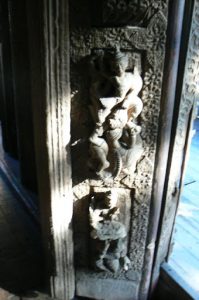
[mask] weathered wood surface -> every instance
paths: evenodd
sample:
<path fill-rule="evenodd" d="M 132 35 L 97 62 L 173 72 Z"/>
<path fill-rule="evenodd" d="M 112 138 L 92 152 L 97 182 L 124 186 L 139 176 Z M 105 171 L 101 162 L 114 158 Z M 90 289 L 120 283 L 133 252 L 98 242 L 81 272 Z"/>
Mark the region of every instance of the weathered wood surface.
<path fill-rule="evenodd" d="M 175 113 L 173 121 L 173 130 L 172 128 L 173 140 L 170 149 L 170 159 L 167 168 L 167 177 L 165 185 L 165 190 L 163 202 L 164 202 L 164 206 L 162 209 L 162 221 L 159 227 L 159 240 L 157 250 L 156 260 L 154 268 L 154 276 L 158 277 L 158 266 L 164 261 L 168 254 L 175 217 L 182 185 L 182 181 L 185 157 L 187 153 L 187 146 L 189 138 L 189 129 L 192 116 L 194 103 L 198 95 L 197 81 L 199 75 L 197 65 L 199 60 L 198 51 L 195 49 L 198 49 L 198 20 L 199 0 L 194 1 L 194 8 L 192 6 L 188 9 L 185 13 L 193 11 L 193 14 L 188 14 L 190 19 L 185 21 L 190 30 L 185 29 L 185 41 L 189 39 L 187 50 L 183 46 L 184 52 L 184 57 L 182 61 L 185 61 L 184 76 L 183 81 L 180 75 L 181 83 L 178 86 L 176 101 Z M 182 71 L 182 68 L 180 64 L 179 71 L 179 75 Z M 193 3 L 188 2 L 185 4 L 193 4 Z"/>
<path fill-rule="evenodd" d="M 175 230 L 173 238 L 174 247 L 171 255 L 169 260 L 169 264 L 198 294 L 199 292 L 199 238 L 198 234 L 199 230 L 199 162 L 199 118 L 195 122 L 195 127 L 196 133 L 193 138 L 190 150 L 190 158 L 188 163 L 185 177 L 184 184 L 179 206 L 175 226 Z"/>
<path fill-rule="evenodd" d="M 150 209 L 150 220 L 148 228 L 147 244 L 151 247 L 147 247 L 145 257 L 145 274 L 142 281 L 141 293 L 146 293 L 147 286 L 151 280 L 152 267 L 153 263 L 155 245 L 157 238 L 158 228 L 161 215 L 163 193 L 168 160 L 169 148 L 171 137 L 172 120 L 175 101 L 175 97 L 177 78 L 179 60 L 179 56 L 181 40 L 181 35 L 183 24 L 183 18 L 185 2 L 180 0 L 172 3 L 169 16 L 168 25 L 167 48 L 165 60 L 165 65 L 163 81 L 161 105 L 160 124 L 160 129 L 157 142 L 158 152 L 157 150 L 155 170 L 154 185 L 152 195 L 152 201 Z M 156 282 L 156 274 L 153 274 L 154 278 L 152 281 L 152 285 Z M 171 20 L 175 20 L 174 24 Z M 147 268 L 149 272 L 146 272 Z"/>
<path fill-rule="evenodd" d="M 46 273 L 47 282 L 50 286 L 52 296 L 59 299 L 66 300 L 73 298 L 74 294 L 73 242 L 72 231 L 72 190 L 70 152 L 70 95 L 69 72 L 69 37 L 68 14 L 68 1 L 49 0 L 41 1 L 26 1 L 28 26 L 28 32 L 30 52 L 31 72 L 31 93 L 33 101 L 33 110 L 36 158 L 37 166 L 38 184 L 41 212 L 41 220 L 47 268 Z"/>

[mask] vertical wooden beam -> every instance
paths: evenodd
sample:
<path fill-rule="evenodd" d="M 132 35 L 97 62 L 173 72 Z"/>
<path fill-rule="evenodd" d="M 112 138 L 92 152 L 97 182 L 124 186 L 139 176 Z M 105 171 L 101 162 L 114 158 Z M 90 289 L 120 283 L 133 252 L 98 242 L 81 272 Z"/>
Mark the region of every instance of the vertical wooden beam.
<path fill-rule="evenodd" d="M 47 261 L 47 274 L 50 278 L 51 294 L 58 299 L 65 300 L 72 299 L 74 295 L 73 241 L 72 236 L 72 206 L 73 208 L 72 196 L 71 163 L 70 154 L 70 95 L 69 72 L 69 37 L 68 14 L 68 0 L 54 0 L 32 1 L 26 0 L 28 18 L 31 70 L 31 90 L 33 102 L 34 127 L 37 165 L 39 194 L 41 209 L 41 220 L 43 231 L 43 235 Z"/>
<path fill-rule="evenodd" d="M 164 198 L 163 197 L 164 205 L 162 208 L 162 213 L 159 233 L 159 237 L 155 263 L 154 262 L 153 279 L 153 284 L 157 281 L 160 265 L 167 257 L 170 246 L 175 217 L 180 195 L 184 165 L 184 161 L 187 149 L 187 143 L 189 135 L 189 129 L 192 112 L 198 93 L 198 89 L 197 84 L 199 76 L 198 67 L 199 57 L 197 49 L 198 49 L 198 32 L 199 0 L 195 0 L 191 1 L 185 1 L 186 4 L 185 9 L 185 19 L 183 29 L 183 41 L 181 49 L 181 57 L 180 62 L 183 63 L 179 66 L 178 77 L 180 79 L 180 83 L 178 82 L 177 87 L 176 100 L 174 114 L 172 132 L 173 134 L 170 146 L 170 154 L 165 183 Z"/>
<path fill-rule="evenodd" d="M 155 171 L 153 181 L 152 202 L 151 202 L 147 242 L 142 280 L 140 290 L 140 299 L 147 299 L 151 280 L 155 248 L 156 246 L 158 229 L 162 206 L 162 202 L 164 187 L 168 158 L 171 134 L 172 122 L 175 99 L 176 88 L 178 69 L 180 50 L 184 10 L 185 0 L 178 0 L 170 4 L 170 7 L 168 24 L 169 24 L 167 36 L 167 50 L 165 60 L 165 65 L 163 81 L 161 108 L 159 127 L 160 128 L 158 137 L 155 167 Z"/>

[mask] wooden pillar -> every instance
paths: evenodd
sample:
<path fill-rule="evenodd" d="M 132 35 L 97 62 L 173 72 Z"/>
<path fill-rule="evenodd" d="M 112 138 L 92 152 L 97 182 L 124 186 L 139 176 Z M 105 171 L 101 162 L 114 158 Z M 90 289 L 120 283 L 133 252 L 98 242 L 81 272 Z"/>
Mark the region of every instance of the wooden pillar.
<path fill-rule="evenodd" d="M 72 191 L 70 150 L 69 146 L 70 140 L 70 96 L 69 73 L 69 39 L 68 16 L 68 0 L 54 0 L 32 1 L 26 0 L 27 7 L 28 31 L 30 50 L 31 74 L 31 88 L 34 122 L 35 143 L 39 193 L 41 212 L 41 219 L 46 257 L 46 275 L 47 281 L 51 288 L 51 294 L 58 299 L 65 300 L 73 298 L 74 294 L 73 244 L 72 237 Z"/>
<path fill-rule="evenodd" d="M 179 0 L 172 4 L 177 15 L 176 17 L 171 16 L 171 20 L 177 20 L 172 25 L 173 37 L 170 41 L 170 64 L 174 70 L 178 67 L 177 79 L 170 77 L 166 77 L 165 84 L 167 84 L 168 92 L 164 95 L 163 100 L 168 98 L 169 95 L 171 100 L 175 95 L 174 111 L 172 122 L 172 127 L 168 162 L 167 162 L 164 187 L 164 193 L 162 199 L 161 215 L 159 224 L 156 249 L 151 284 L 152 291 L 156 285 L 160 271 L 160 267 L 167 257 L 169 251 L 177 206 L 179 200 L 182 181 L 182 177 L 185 154 L 186 154 L 187 133 L 189 124 L 191 117 L 194 102 L 197 94 L 198 70 L 197 65 L 199 57 L 197 54 L 197 38 L 198 34 L 197 29 L 199 1 L 181 1 Z M 176 53 L 174 49 L 180 51 L 179 60 L 179 64 L 177 67 L 177 60 L 174 60 Z M 170 106 L 167 105 L 166 111 L 168 116 L 170 115 Z M 182 40 L 179 46 L 179 37 L 182 32 Z M 172 91 L 172 83 L 174 83 L 175 90 L 175 94 Z M 183 13 L 183 5 L 184 7 L 184 16 Z"/>
<path fill-rule="evenodd" d="M 145 254 L 144 272 L 143 273 L 142 282 L 140 291 L 141 299 L 147 299 L 148 291 L 151 279 L 154 258 L 158 231 L 158 227 L 161 214 L 162 205 L 162 201 L 168 158 L 171 135 L 172 122 L 175 99 L 176 86 L 180 51 L 181 35 L 183 22 L 184 8 L 185 3 L 181 0 L 179 0 L 174 3 L 170 3 L 169 18 L 168 25 L 167 48 L 165 60 L 165 68 L 164 72 L 160 120 L 159 124 L 160 128 L 157 144 L 158 150 L 156 156 L 155 170 L 154 183 L 152 195 L 152 200 L 150 210 L 150 221 L 148 228 L 147 246 Z M 175 20 L 174 24 L 171 20 Z"/>

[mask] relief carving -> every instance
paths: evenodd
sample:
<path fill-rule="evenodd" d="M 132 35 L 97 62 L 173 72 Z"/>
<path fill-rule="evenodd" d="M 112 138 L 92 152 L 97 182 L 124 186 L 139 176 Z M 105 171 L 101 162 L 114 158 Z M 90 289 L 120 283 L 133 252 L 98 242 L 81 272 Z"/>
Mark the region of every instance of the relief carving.
<path fill-rule="evenodd" d="M 145 26 L 148 22 L 154 15 L 160 11 L 164 12 L 167 6 L 167 0 L 158 0 L 154 1 L 148 0 L 131 0 L 127 1 L 123 0 L 103 0 L 103 24 L 116 24 L 120 26 L 123 25 Z"/>
<path fill-rule="evenodd" d="M 167 20 L 165 14 L 160 10 L 148 21 L 146 28 L 129 26 L 127 27 L 114 28 L 114 27 L 100 29 L 94 28 L 88 30 L 83 28 L 78 28 L 74 29 L 71 33 L 71 58 L 73 62 L 76 62 L 80 57 L 84 57 L 91 54 L 91 48 L 100 48 L 107 49 L 116 47 L 121 47 L 128 50 L 133 51 L 133 49 L 137 49 L 146 51 L 148 63 L 155 69 L 162 69 L 164 60 L 165 46 L 167 24 Z"/>
<path fill-rule="evenodd" d="M 98 50 L 92 57 L 91 64 L 91 70 L 92 80 L 90 90 L 90 95 L 91 101 L 90 110 L 95 126 L 90 138 L 90 147 L 91 159 L 89 163 L 99 177 L 104 180 L 111 178 L 115 179 L 119 176 L 121 171 L 127 174 L 134 172 L 137 160 L 141 157 L 143 150 L 142 145 L 142 141 L 140 137 L 141 128 L 138 124 L 137 119 L 141 112 L 143 107 L 142 101 L 138 95 L 142 88 L 143 82 L 136 66 L 133 67 L 133 71 L 127 71 L 128 65 L 128 56 L 117 48 L 115 50 L 109 51 Z"/>
<path fill-rule="evenodd" d="M 126 271 L 130 268 L 130 261 L 126 254 L 127 250 L 126 243 L 127 231 L 125 226 L 120 220 L 120 210 L 117 204 L 117 194 L 113 191 L 108 191 L 103 193 L 97 193 L 91 197 L 91 200 L 89 208 L 90 224 L 90 233 L 92 249 L 92 264 L 95 269 L 99 271 L 110 271 L 115 273 L 122 269 Z"/>
<path fill-rule="evenodd" d="M 154 1 L 140 0 L 125 1 L 125 5 L 138 3 L 133 13 L 140 14 L 147 12 L 146 19 L 137 26 L 121 26 L 117 20 L 110 23 L 105 20 L 103 26 L 91 27 L 74 27 L 71 33 L 71 56 L 72 126 L 77 129 L 78 135 L 74 129 L 72 134 L 73 142 L 72 153 L 73 157 L 73 182 L 77 208 L 80 204 L 76 219 L 78 223 L 81 215 L 89 225 L 84 227 L 82 222 L 77 229 L 78 241 L 77 257 L 81 256 L 84 263 L 77 264 L 78 268 L 77 274 L 81 274 L 77 284 L 78 288 L 84 287 L 82 283 L 82 275 L 95 296 L 97 292 L 94 283 L 96 278 L 107 286 L 104 299 L 109 299 L 111 294 L 107 280 L 113 280 L 114 289 L 125 283 L 131 287 L 134 283 L 133 293 L 123 287 L 120 299 L 138 298 L 138 290 L 140 285 L 143 269 L 149 218 L 151 195 L 152 190 L 160 108 L 160 102 L 164 60 L 167 23 L 167 0 Z M 111 191 L 117 190 L 118 201 L 111 201 L 110 187 Z M 106 19 L 105 6 L 115 1 L 99 1 L 104 7 L 103 13 Z M 87 186 L 89 187 L 86 198 L 82 196 Z M 79 238 L 83 234 L 85 238 L 85 245 Z M 133 25 L 138 21 L 134 20 L 127 25 Z M 93 298 L 99 299 L 103 298 L 101 294 Z M 118 295 L 113 294 L 112 299 L 116 299 Z M 90 168 L 85 168 L 87 161 Z M 79 295 L 89 296 L 80 292 Z M 123 0 L 115 2 L 122 4 Z M 97 180 L 93 173 L 98 175 Z M 89 246 L 87 239 L 89 235 Z M 128 293 L 126 298 L 124 292 Z M 89 210 L 89 220 L 87 214 Z M 89 257 L 89 261 L 84 261 Z M 90 256 L 92 251 L 92 260 Z"/>

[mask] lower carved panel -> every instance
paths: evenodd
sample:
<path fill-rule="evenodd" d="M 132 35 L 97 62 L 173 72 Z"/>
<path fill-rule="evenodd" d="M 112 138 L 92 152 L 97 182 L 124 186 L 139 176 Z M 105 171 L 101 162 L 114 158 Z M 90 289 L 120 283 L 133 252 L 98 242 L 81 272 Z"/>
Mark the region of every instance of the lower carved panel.
<path fill-rule="evenodd" d="M 125 280 L 118 280 L 107 278 L 99 278 L 95 276 L 91 273 L 84 271 L 86 270 L 80 271 L 78 270 L 76 274 L 76 291 L 77 295 L 87 297 L 92 299 L 115 300 L 130 300 L 138 298 L 138 286 L 139 288 L 138 282 L 134 282 Z"/>

